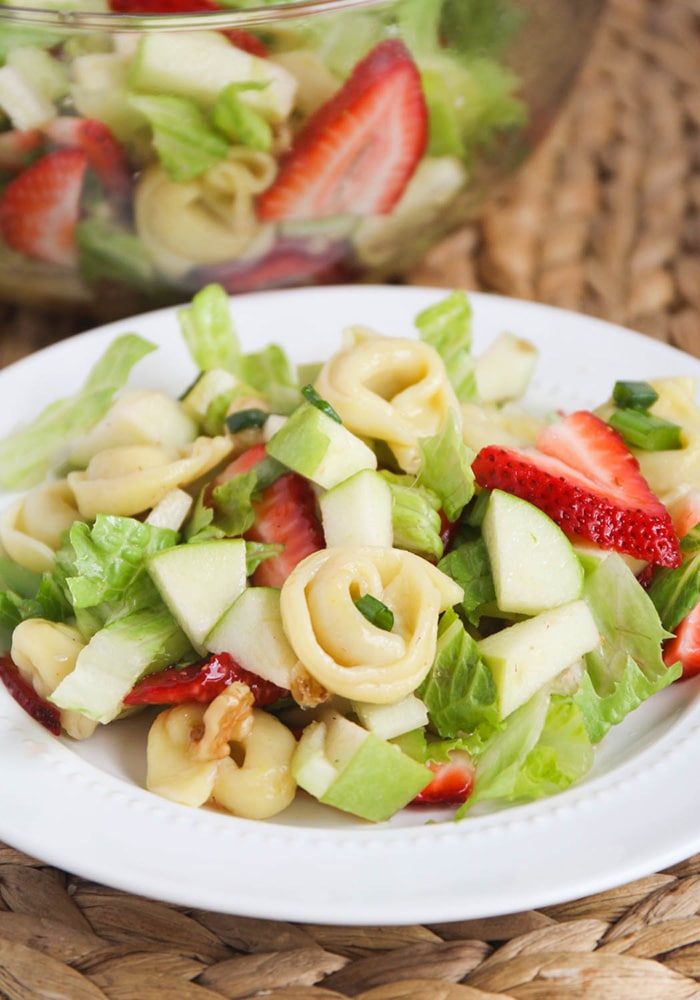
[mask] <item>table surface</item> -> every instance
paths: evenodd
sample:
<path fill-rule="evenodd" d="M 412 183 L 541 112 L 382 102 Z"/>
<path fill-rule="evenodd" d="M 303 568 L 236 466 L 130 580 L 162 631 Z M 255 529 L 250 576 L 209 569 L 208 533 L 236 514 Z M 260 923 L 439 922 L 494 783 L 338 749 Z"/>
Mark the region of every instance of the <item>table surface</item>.
<path fill-rule="evenodd" d="M 217 1000 L 261 995 L 288 1000 L 337 1000 L 350 996 L 371 1000 L 467 1000 L 585 998 L 589 1000 L 673 1000 L 700 996 L 700 856 L 608 892 L 527 913 L 426 927 L 337 927 L 291 924 L 187 910 L 113 890 L 49 867 L 0 843 L 0 997 L 21 1000 L 59 996 L 75 1000 Z M 495 197 L 475 224 L 445 241 L 409 276 L 412 283 L 490 291 L 553 304 L 616 321 L 700 357 L 700 0 L 612 0 L 594 49 L 565 112 L 532 162 L 513 184 Z M 85 316 L 56 315 L 0 305 L 0 366 L 91 325 Z"/>

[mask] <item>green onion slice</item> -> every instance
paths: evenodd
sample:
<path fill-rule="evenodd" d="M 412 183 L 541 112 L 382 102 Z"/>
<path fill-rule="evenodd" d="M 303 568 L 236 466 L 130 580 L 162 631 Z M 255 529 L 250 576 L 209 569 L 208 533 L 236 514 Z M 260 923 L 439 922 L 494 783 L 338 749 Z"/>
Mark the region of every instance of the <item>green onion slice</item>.
<path fill-rule="evenodd" d="M 630 446 L 649 451 L 675 450 L 682 448 L 681 431 L 680 426 L 646 412 L 632 409 L 618 409 L 608 419 L 608 423 L 620 433 L 626 443 Z"/>
<path fill-rule="evenodd" d="M 613 390 L 612 398 L 615 406 L 637 410 L 647 410 L 658 398 L 658 392 L 646 381 L 616 381 Z"/>
<path fill-rule="evenodd" d="M 269 415 L 266 411 L 258 408 L 248 408 L 231 414 L 225 418 L 225 423 L 229 431 L 233 434 L 243 430 L 263 427 Z"/>
<path fill-rule="evenodd" d="M 311 384 L 307 384 L 301 390 L 302 394 L 306 399 L 310 403 L 326 415 L 338 423 L 342 423 L 342 420 L 331 404 L 322 398 Z"/>
<path fill-rule="evenodd" d="M 366 594 L 354 601 L 355 605 L 358 609 L 369 622 L 377 627 L 386 631 L 391 631 L 394 623 L 394 614 L 384 603 L 370 594 Z"/>

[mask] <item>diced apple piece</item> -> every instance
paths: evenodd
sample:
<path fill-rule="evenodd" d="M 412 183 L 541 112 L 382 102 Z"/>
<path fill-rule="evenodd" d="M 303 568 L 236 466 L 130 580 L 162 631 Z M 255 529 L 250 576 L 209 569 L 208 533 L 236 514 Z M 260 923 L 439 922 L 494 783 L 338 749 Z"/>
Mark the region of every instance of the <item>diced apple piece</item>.
<path fill-rule="evenodd" d="M 376 455 L 364 442 L 335 420 L 310 403 L 305 403 L 296 409 L 275 435 L 267 443 L 267 453 L 280 462 L 325 489 L 329 489 L 362 469 L 377 469 Z"/>
<path fill-rule="evenodd" d="M 504 612 L 534 615 L 546 609 L 567 603 L 580 597 L 584 578 L 583 568 L 569 540 L 559 526 L 537 507 L 522 499 L 500 490 L 492 490 L 483 521 L 482 530 L 489 557 L 498 607 Z"/>
<path fill-rule="evenodd" d="M 363 469 L 321 495 L 319 503 L 326 546 L 371 545 L 390 548 L 393 543 L 392 508 L 392 496 L 390 486 L 374 469 Z"/>
<path fill-rule="evenodd" d="M 206 647 L 212 653 L 228 652 L 241 667 L 260 676 L 282 688 L 289 688 L 298 659 L 287 639 L 282 624 L 278 589 L 265 587 L 247 587 L 220 618 L 205 639 Z"/>
<path fill-rule="evenodd" d="M 201 424 L 205 421 L 210 405 L 217 399 L 223 396 L 232 397 L 239 383 L 237 378 L 225 369 L 213 368 L 202 373 L 183 398 L 182 403 L 185 410 L 196 420 Z"/>
<path fill-rule="evenodd" d="M 159 552 L 149 560 L 148 570 L 166 604 L 195 648 L 201 652 L 207 651 L 205 638 L 224 612 L 246 588 L 246 548 L 243 539 L 218 539 L 194 544 L 182 544 Z"/>
<path fill-rule="evenodd" d="M 352 702 L 352 708 L 363 727 L 369 730 L 382 739 L 389 740 L 416 729 L 421 729 L 428 724 L 428 712 L 424 703 L 415 694 L 411 694 L 397 702 L 390 704 L 375 704 L 356 702 Z"/>
<path fill-rule="evenodd" d="M 600 635 L 591 611 L 584 600 L 575 600 L 514 624 L 479 641 L 478 645 L 480 654 L 492 673 L 497 691 L 500 718 L 505 718 L 527 701 L 544 685 L 550 682 L 582 656 L 596 648 L 600 641 Z"/>
<path fill-rule="evenodd" d="M 371 821 L 380 822 L 388 819 L 411 801 L 433 779 L 431 770 L 404 754 L 397 746 L 383 740 L 335 712 L 330 710 L 304 730 L 292 760 L 292 772 L 298 784 L 322 803 Z"/>
<path fill-rule="evenodd" d="M 156 527 L 169 528 L 178 532 L 188 515 L 193 503 L 192 497 L 182 489 L 174 488 L 149 512 L 145 522 Z"/>
<path fill-rule="evenodd" d="M 476 361 L 475 372 L 478 396 L 481 401 L 488 403 L 499 403 L 519 398 L 525 393 L 537 362 L 538 352 L 532 343 L 507 332 L 502 332 L 490 345 Z"/>

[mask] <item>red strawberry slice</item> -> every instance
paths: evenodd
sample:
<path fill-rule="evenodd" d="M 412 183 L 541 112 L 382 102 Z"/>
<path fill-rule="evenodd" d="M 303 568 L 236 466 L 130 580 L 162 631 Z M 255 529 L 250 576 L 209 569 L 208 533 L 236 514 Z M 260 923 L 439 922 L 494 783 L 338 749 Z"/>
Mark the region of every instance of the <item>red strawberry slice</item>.
<path fill-rule="evenodd" d="M 579 411 L 548 427 L 538 436 L 536 448 L 518 450 L 492 446 L 483 447 L 472 464 L 477 483 L 484 488 L 499 488 L 529 501 L 544 511 L 570 536 L 585 538 L 606 549 L 613 549 L 662 566 L 678 567 L 681 560 L 679 541 L 668 511 L 652 492 L 641 474 L 637 461 L 624 444 L 619 434 L 591 412 Z"/>
<path fill-rule="evenodd" d="M 325 543 L 322 528 L 317 516 L 315 495 L 309 482 L 297 473 L 290 472 L 284 474 L 264 490 L 259 500 L 254 502 L 255 522 L 245 536 L 248 540 L 282 545 L 283 549 L 280 554 L 262 562 L 255 571 L 252 578 L 254 585 L 280 588 L 295 566 L 310 554 L 324 547 Z"/>
<path fill-rule="evenodd" d="M 700 603 L 698 603 L 680 623 L 676 629 L 675 636 L 664 643 L 663 656 L 664 663 L 669 667 L 680 661 L 683 669 L 682 678 L 688 678 L 700 673 Z"/>
<path fill-rule="evenodd" d="M 75 229 L 79 216 L 81 195 L 87 162 L 86 153 L 77 149 L 61 149 L 46 153 L 9 182 L 0 197 L 0 236 L 10 248 L 22 254 L 56 264 L 70 267 L 75 265 L 77 258 Z"/>
<path fill-rule="evenodd" d="M 429 806 L 436 805 L 448 805 L 452 806 L 461 805 L 470 796 L 474 783 L 474 766 L 469 755 L 462 751 L 453 751 L 448 762 L 428 762 L 428 767 L 434 772 L 434 776 L 427 786 L 412 801 L 411 805 Z"/>
<path fill-rule="evenodd" d="M 359 63 L 341 89 L 314 113 L 299 134 L 274 183 L 260 196 L 257 213 L 261 220 L 324 218 L 344 214 L 364 215 L 388 213 L 396 204 L 424 151 L 427 140 L 427 112 L 419 73 L 408 51 L 401 41 L 392 39 L 380 43 Z"/>
<path fill-rule="evenodd" d="M 85 153 L 90 167 L 94 170 L 107 193 L 112 195 L 123 201 L 127 201 L 131 193 L 131 172 L 123 148 L 111 131 L 104 123 L 93 119 L 87 119 L 68 116 L 60 116 L 45 125 L 44 130 L 48 138 L 59 147 L 80 149 Z"/>
<path fill-rule="evenodd" d="M 259 707 L 266 707 L 289 693 L 285 690 L 240 666 L 227 652 L 213 655 L 204 663 L 196 663 L 184 668 L 173 667 L 142 678 L 123 700 L 125 705 L 143 705 L 180 704 L 188 702 L 209 703 L 234 681 L 244 682 L 253 693 L 255 704 Z"/>
<path fill-rule="evenodd" d="M 18 172 L 34 160 L 42 149 L 44 140 L 41 132 L 37 129 L 31 129 L 24 131 L 14 129 L 0 133 L 0 171 Z"/>
<path fill-rule="evenodd" d="M 16 702 L 34 719 L 55 735 L 60 735 L 61 731 L 60 713 L 59 709 L 38 695 L 31 684 L 23 677 L 15 664 L 8 655 L 0 656 L 0 679 Z"/>
<path fill-rule="evenodd" d="M 324 547 L 325 541 L 321 525 L 316 513 L 316 498 L 310 483 L 303 477 L 291 471 L 282 475 L 263 491 L 259 499 L 252 502 L 256 520 L 245 536 L 247 540 L 280 545 L 284 547 L 281 553 L 262 562 L 255 571 L 251 580 L 258 586 L 280 587 L 294 567 L 306 556 Z M 265 445 L 255 445 L 244 452 L 230 463 L 216 478 L 214 485 L 219 485 L 235 475 L 247 473 L 266 456 Z"/>

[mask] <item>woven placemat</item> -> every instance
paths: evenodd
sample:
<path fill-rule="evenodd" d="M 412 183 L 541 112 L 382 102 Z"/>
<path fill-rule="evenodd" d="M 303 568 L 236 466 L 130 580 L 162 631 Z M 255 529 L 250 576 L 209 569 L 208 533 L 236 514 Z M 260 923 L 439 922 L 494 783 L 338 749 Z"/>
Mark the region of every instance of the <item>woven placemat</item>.
<path fill-rule="evenodd" d="M 391 928 L 298 925 L 190 910 L 137 897 L 61 872 L 0 844 L 0 997 L 12 1000 L 216 1000 L 265 996 L 277 1000 L 335 1000 L 350 996 L 366 1000 L 567 1000 L 683 1000 L 700 997 L 700 856 L 636 882 L 577 901 L 510 916 L 440 925 Z M 441 244 L 410 277 L 414 283 L 492 291 L 554 304 L 620 322 L 700 356 L 700 0 L 612 0 L 604 25 L 569 107 L 530 166 L 489 204 L 479 222 Z M 0 306 L 0 365 L 88 325 L 85 317 L 53 316 Z"/>

